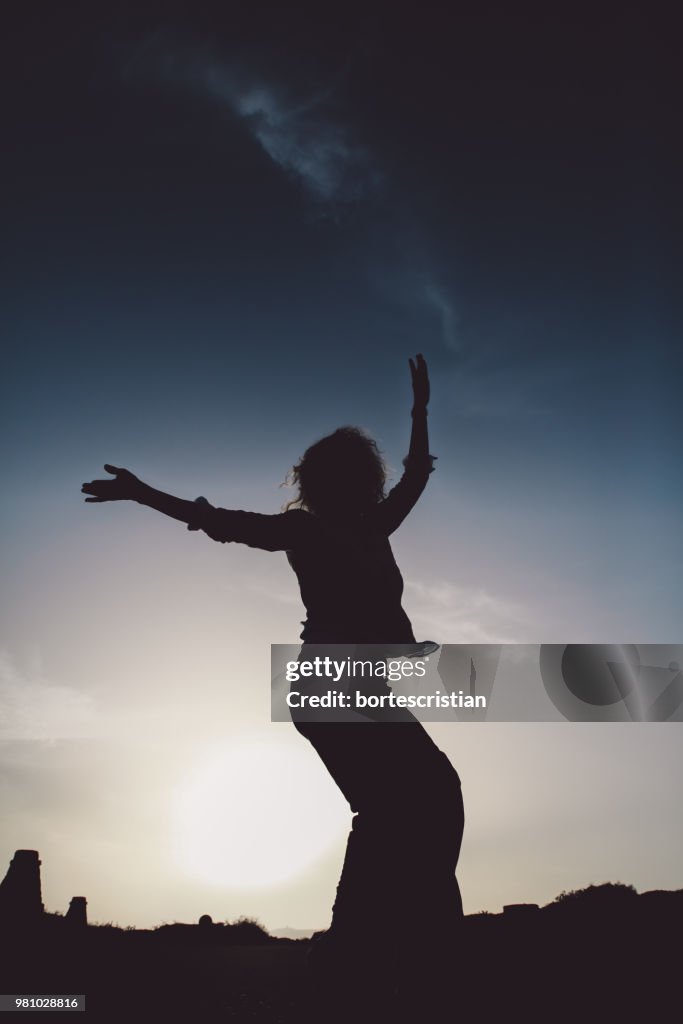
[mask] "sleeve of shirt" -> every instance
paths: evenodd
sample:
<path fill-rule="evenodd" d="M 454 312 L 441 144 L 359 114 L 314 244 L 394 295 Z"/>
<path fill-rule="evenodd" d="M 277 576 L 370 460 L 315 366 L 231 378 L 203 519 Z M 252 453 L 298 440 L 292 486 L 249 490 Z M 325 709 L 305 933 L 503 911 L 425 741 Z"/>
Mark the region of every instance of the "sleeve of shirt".
<path fill-rule="evenodd" d="M 409 456 L 403 460 L 404 472 L 402 476 L 386 497 L 369 513 L 369 519 L 382 533 L 389 535 L 397 529 L 415 505 L 424 490 L 430 474 L 435 468 L 433 464 L 437 456 L 429 455 L 425 458 L 414 459 Z"/>
<path fill-rule="evenodd" d="M 289 550 L 297 546 L 301 539 L 304 523 L 305 513 L 297 509 L 271 515 L 239 510 L 230 510 L 212 506 L 205 498 L 196 499 L 197 514 L 193 522 L 188 523 L 188 530 L 201 530 L 214 540 L 223 543 L 241 543 L 252 547 L 270 551 Z"/>

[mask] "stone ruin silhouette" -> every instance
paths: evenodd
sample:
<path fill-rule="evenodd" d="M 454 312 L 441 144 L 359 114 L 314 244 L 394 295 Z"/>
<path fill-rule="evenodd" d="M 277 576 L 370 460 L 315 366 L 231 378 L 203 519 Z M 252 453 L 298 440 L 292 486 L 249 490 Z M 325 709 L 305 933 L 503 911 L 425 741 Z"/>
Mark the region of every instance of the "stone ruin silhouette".
<path fill-rule="evenodd" d="M 15 926 L 37 924 L 43 919 L 44 907 L 42 900 L 40 868 L 41 863 L 38 852 L 34 850 L 16 850 L 4 879 L 0 884 L 0 921 L 4 925 Z"/>
<path fill-rule="evenodd" d="M 87 926 L 87 902 L 85 897 L 80 896 L 72 897 L 65 919 L 66 922 L 70 927 L 79 928 Z"/>
<path fill-rule="evenodd" d="M 15 852 L 5 876 L 0 885 L 0 929 L 28 929 L 39 926 L 45 919 L 46 915 L 42 897 L 39 851 L 22 849 Z M 72 897 L 64 922 L 71 928 L 86 928 L 87 922 L 86 897 Z"/>

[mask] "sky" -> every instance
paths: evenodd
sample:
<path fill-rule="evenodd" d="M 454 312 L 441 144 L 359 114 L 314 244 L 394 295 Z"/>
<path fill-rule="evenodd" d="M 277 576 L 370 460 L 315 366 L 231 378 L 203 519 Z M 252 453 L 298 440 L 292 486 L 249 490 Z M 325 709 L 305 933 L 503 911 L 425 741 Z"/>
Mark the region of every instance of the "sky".
<path fill-rule="evenodd" d="M 430 436 L 438 466 L 418 507 L 392 539 L 416 635 L 442 642 L 680 642 L 682 560 L 679 148 L 674 103 L 678 72 L 675 35 L 655 11 L 624 5 L 608 18 L 567 8 L 481 3 L 462 13 L 429 3 L 411 14 L 371 5 L 146 3 L 40 5 L 13 12 L 4 35 L 3 337 L 0 652 L 0 874 L 16 848 L 40 850 L 47 909 L 65 911 L 72 895 L 87 895 L 91 919 L 137 925 L 253 914 L 270 927 L 328 925 L 350 812 L 313 753 L 289 725 L 269 722 L 269 644 L 296 642 L 304 612 L 285 555 L 219 545 L 139 506 L 83 504 L 79 486 L 113 462 L 172 494 L 274 513 L 293 495 L 281 482 L 308 444 L 342 424 L 358 424 L 375 436 L 396 478 L 410 437 L 408 356 L 423 351 L 431 373 Z M 547 902 L 561 891 L 611 879 L 643 889 L 681 887 L 683 748 L 679 724 L 481 724 L 428 726 L 462 776 L 467 822 L 458 876 L 467 913 L 521 901 Z"/>

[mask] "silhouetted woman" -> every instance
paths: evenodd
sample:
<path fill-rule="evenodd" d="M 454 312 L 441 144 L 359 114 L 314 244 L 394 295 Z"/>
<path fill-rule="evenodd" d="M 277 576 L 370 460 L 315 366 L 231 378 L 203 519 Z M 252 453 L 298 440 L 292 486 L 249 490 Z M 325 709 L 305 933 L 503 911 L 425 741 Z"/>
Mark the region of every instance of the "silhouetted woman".
<path fill-rule="evenodd" d="M 463 910 L 455 874 L 465 820 L 458 774 L 411 713 L 401 710 L 399 722 L 381 719 L 352 722 L 312 721 L 293 715 L 296 728 L 311 742 L 355 813 L 329 931 L 313 948 L 313 967 L 342 990 L 363 976 L 366 984 L 373 974 L 384 988 L 393 984 L 398 962 L 418 977 L 429 964 L 436 973 L 457 942 Z M 189 502 L 153 489 L 125 469 L 104 465 L 116 478 L 82 485 L 89 502 L 132 499 L 174 518 L 220 542 L 238 542 L 270 551 L 285 551 L 298 580 L 307 615 L 301 635 L 303 657 L 309 644 L 387 644 L 419 651 L 410 621 L 401 604 L 403 584 L 388 538 L 398 528 L 423 492 L 434 463 L 428 447 L 427 410 L 430 383 L 423 356 L 410 362 L 413 390 L 412 429 L 409 451 L 400 480 L 385 498 L 385 468 L 375 442 L 357 428 L 343 427 L 311 446 L 292 472 L 299 496 L 280 514 L 270 515 L 212 507 L 204 498 Z"/>

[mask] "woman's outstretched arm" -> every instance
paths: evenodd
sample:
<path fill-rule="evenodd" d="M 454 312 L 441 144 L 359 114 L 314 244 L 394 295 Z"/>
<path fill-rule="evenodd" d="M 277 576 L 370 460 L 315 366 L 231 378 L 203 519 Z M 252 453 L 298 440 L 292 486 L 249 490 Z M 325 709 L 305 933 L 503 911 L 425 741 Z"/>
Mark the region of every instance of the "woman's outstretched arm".
<path fill-rule="evenodd" d="M 96 480 L 82 485 L 82 492 L 91 496 L 84 500 L 95 503 L 122 500 L 132 500 L 187 524 L 189 529 L 201 530 L 215 541 L 244 543 L 249 546 L 271 551 L 290 549 L 299 543 L 305 535 L 305 514 L 299 509 L 273 515 L 268 515 L 247 511 L 222 509 L 213 506 L 205 499 L 185 500 L 155 489 L 144 483 L 128 470 L 105 463 L 104 469 L 115 476 L 114 480 Z"/>
<path fill-rule="evenodd" d="M 155 489 L 146 484 L 129 471 L 109 464 L 104 464 L 105 471 L 114 475 L 114 480 L 96 480 L 82 485 L 82 492 L 92 496 L 85 498 L 86 502 L 98 503 L 121 500 L 131 500 L 147 506 L 175 519 L 188 524 L 193 523 L 197 516 L 197 504 L 193 501 L 182 499 Z"/>

